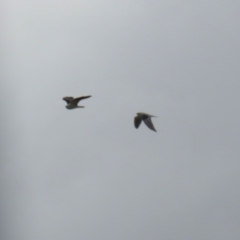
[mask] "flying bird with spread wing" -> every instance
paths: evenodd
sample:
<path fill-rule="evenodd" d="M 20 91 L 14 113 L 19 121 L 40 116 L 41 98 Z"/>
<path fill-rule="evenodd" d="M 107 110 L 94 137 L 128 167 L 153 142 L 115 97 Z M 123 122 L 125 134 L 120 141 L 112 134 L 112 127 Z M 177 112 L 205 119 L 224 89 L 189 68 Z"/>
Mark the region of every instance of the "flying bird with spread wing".
<path fill-rule="evenodd" d="M 83 100 L 84 99 L 90 98 L 92 96 L 90 95 L 88 96 L 84 96 L 76 98 L 70 97 L 64 97 L 63 100 L 67 102 L 66 108 L 68 109 L 83 108 L 85 107 L 83 106 L 78 106 L 79 101 Z"/>
<path fill-rule="evenodd" d="M 135 128 L 138 128 L 143 120 L 144 122 L 148 128 L 156 132 L 157 132 L 151 120 L 151 117 L 157 117 L 149 114 L 143 113 L 137 113 L 137 116 L 135 116 L 134 121 Z"/>

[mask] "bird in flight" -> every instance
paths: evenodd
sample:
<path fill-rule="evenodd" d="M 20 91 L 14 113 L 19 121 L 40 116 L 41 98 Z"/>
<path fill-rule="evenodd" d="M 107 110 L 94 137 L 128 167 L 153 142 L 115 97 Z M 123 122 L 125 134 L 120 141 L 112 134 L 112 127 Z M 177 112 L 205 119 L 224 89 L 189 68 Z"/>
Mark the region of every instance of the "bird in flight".
<path fill-rule="evenodd" d="M 147 127 L 152 130 L 156 132 L 157 132 L 151 120 L 151 117 L 157 117 L 149 114 L 143 113 L 137 113 L 137 116 L 135 116 L 134 121 L 135 128 L 138 128 L 140 125 L 142 121 L 143 120 Z"/>
<path fill-rule="evenodd" d="M 83 100 L 84 99 L 92 97 L 90 95 L 88 96 L 84 96 L 76 98 L 70 97 L 64 97 L 63 100 L 67 102 L 66 108 L 68 109 L 83 108 L 85 107 L 83 106 L 78 106 L 79 101 Z"/>

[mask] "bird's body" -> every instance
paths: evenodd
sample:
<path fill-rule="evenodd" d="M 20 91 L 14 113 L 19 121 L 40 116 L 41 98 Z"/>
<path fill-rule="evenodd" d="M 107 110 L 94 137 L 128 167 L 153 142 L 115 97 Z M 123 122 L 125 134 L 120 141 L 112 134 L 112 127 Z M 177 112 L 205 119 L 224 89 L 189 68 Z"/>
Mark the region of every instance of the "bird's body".
<path fill-rule="evenodd" d="M 88 96 L 84 96 L 76 98 L 70 97 L 64 97 L 63 100 L 67 102 L 66 108 L 70 110 L 71 109 L 80 108 L 84 108 L 84 106 L 78 106 L 79 101 L 80 101 L 87 98 L 91 97 L 90 95 Z"/>
<path fill-rule="evenodd" d="M 148 128 L 156 132 L 157 132 L 153 125 L 152 120 L 151 122 L 151 117 L 157 117 L 146 113 L 140 113 L 142 112 L 138 113 L 137 112 L 137 116 L 135 116 L 134 121 L 135 128 L 138 128 L 143 120 L 144 122 Z"/>

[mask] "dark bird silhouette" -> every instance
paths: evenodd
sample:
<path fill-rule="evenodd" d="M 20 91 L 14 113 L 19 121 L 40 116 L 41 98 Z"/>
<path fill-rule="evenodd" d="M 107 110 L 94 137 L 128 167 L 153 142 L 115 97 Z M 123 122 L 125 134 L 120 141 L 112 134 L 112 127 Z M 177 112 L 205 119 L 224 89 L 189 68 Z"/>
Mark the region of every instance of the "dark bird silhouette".
<path fill-rule="evenodd" d="M 92 97 L 90 95 L 88 96 L 84 96 L 76 98 L 70 97 L 64 97 L 63 100 L 67 102 L 66 108 L 68 109 L 83 108 L 85 107 L 83 106 L 78 106 L 79 101 L 83 100 L 84 99 Z"/>
<path fill-rule="evenodd" d="M 143 113 L 137 113 L 137 116 L 135 116 L 134 121 L 135 128 L 138 128 L 143 120 L 144 122 L 148 128 L 156 132 L 157 132 L 151 120 L 151 117 L 157 117 L 149 114 Z"/>

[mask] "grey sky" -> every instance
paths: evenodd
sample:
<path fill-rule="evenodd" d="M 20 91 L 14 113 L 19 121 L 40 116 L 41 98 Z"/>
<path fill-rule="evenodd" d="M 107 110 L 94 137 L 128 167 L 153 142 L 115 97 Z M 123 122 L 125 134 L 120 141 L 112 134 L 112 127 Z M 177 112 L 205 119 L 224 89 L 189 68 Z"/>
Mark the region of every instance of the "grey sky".
<path fill-rule="evenodd" d="M 0 14 L 1 42 L 1 123 L 1 184 L 1 239 L 22 240 L 137 240 L 155 239 L 184 240 L 240 239 L 240 194 L 239 190 L 240 152 L 239 148 L 240 120 L 239 104 L 240 48 L 239 13 L 240 3 L 236 1 L 145 1 L 141 0 L 103 1 L 26 1 L 2 0 Z M 132 123 L 136 112 L 146 112 L 159 117 L 153 119 L 157 134 L 142 124 L 137 131 Z M 63 96 L 93 95 L 83 102 L 85 109 L 66 110 Z"/>

